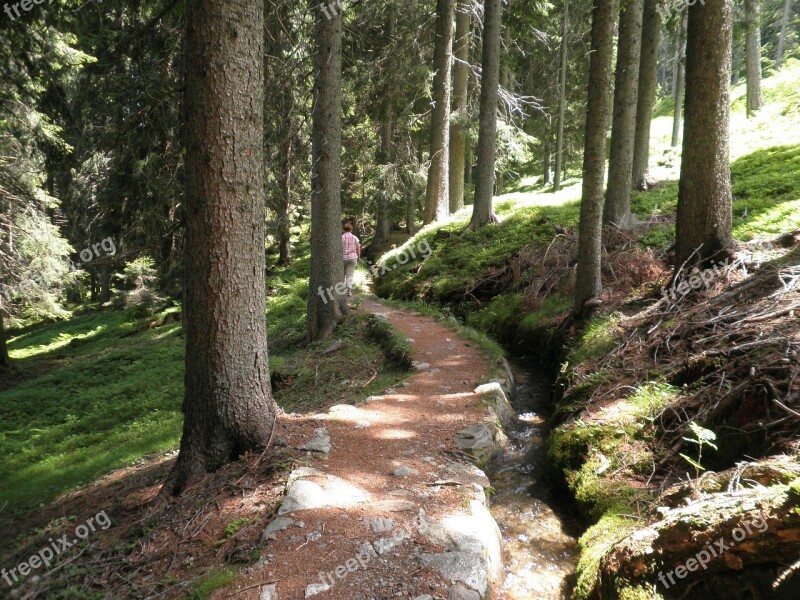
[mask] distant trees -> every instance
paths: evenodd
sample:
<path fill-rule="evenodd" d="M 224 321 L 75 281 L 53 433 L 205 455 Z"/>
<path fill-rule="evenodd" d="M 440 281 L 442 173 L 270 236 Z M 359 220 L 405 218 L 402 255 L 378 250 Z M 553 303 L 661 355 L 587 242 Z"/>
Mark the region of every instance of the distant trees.
<path fill-rule="evenodd" d="M 434 72 L 432 92 L 433 104 L 432 108 L 430 142 L 430 160 L 425 201 L 424 222 L 428 223 L 445 218 L 449 215 L 449 142 L 451 98 L 451 83 L 452 61 L 454 0 L 437 0 L 433 68 Z"/>
<path fill-rule="evenodd" d="M 746 80 L 747 88 L 746 107 L 747 117 L 751 116 L 762 107 L 763 101 L 761 90 L 761 80 L 762 76 L 761 63 L 761 34 L 760 11 L 760 0 L 745 0 L 746 58 Z"/>
<path fill-rule="evenodd" d="M 179 494 L 196 474 L 215 470 L 248 450 L 268 446 L 275 423 L 276 407 L 271 393 L 268 361 L 265 304 L 263 113 L 264 2 L 257 0 L 242 0 L 231 4 L 222 0 L 197 0 L 187 4 L 187 52 L 191 57 L 186 72 L 187 195 L 185 327 L 186 341 L 186 364 L 183 433 L 178 457 L 164 489 Z"/>
<path fill-rule="evenodd" d="M 500 69 L 500 34 L 502 9 L 500 0 L 484 0 L 484 27 L 483 32 L 479 132 L 477 148 L 477 163 L 476 184 L 472 216 L 468 228 L 475 229 L 488 223 L 498 221 L 493 212 L 492 205 L 494 192 L 495 176 L 498 96 Z"/>
<path fill-rule="evenodd" d="M 686 77 L 685 129 L 692 135 L 684 135 L 676 230 L 676 277 L 684 269 L 696 265 L 709 265 L 711 261 L 727 258 L 732 241 L 732 201 L 729 158 L 730 83 L 731 63 L 732 8 L 731 0 L 720 0 L 689 8 Z"/>
<path fill-rule="evenodd" d="M 775 68 L 780 70 L 783 60 L 786 36 L 789 18 L 792 6 L 792 0 L 785 0 L 778 39 L 776 46 Z"/>
<path fill-rule="evenodd" d="M 6 337 L 2 310 L 0 310 L 0 369 L 9 369 L 11 366 L 11 360 L 7 348 Z M 0 303 L 2 303 L 1 299 Z"/>
<path fill-rule="evenodd" d="M 315 1 L 311 0 L 309 5 L 315 12 L 314 39 L 314 77 L 312 127 L 311 268 L 307 312 L 308 337 L 311 341 L 328 337 L 347 312 L 345 297 L 340 293 L 326 294 L 343 280 L 341 229 L 341 145 L 342 21 L 341 13 L 328 17 L 321 14 Z"/>
<path fill-rule="evenodd" d="M 567 38 L 569 31 L 569 5 L 568 0 L 564 0 L 559 55 L 560 64 L 559 69 L 558 106 L 556 133 L 556 144 L 555 167 L 553 177 L 553 192 L 560 191 L 563 172 L 564 156 L 564 132 L 566 113 L 566 84 L 568 59 L 567 55 L 568 51 Z M 545 177 L 549 176 L 549 169 Z"/>
<path fill-rule="evenodd" d="M 619 4 L 617 0 L 593 0 L 591 39 L 591 48 L 583 166 L 583 180 L 579 230 L 579 247 L 575 299 L 575 313 L 582 314 L 590 300 L 598 300 L 602 289 L 601 274 L 602 227 L 604 194 L 606 146 L 609 121 L 610 99 L 609 95 L 612 88 L 612 64 L 614 49 L 614 30 Z"/>

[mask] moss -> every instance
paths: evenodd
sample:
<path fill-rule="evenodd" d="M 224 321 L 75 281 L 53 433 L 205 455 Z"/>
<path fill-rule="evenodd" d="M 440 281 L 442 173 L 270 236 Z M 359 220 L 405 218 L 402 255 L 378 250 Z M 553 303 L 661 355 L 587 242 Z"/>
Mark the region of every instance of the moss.
<path fill-rule="evenodd" d="M 370 315 L 368 322 L 368 331 L 370 336 L 380 344 L 383 350 L 387 363 L 399 369 L 408 370 L 412 369 L 412 348 L 406 337 L 397 330 L 394 327 L 387 319 L 377 315 Z"/>
<path fill-rule="evenodd" d="M 622 587 L 617 591 L 619 600 L 663 600 L 664 596 L 658 592 L 654 585 L 639 584 L 629 586 L 622 583 Z"/>
<path fill-rule="evenodd" d="M 569 354 L 568 360 L 569 364 L 580 364 L 607 354 L 614 346 L 616 324 L 622 316 L 616 313 L 594 316 L 589 322 L 582 335 Z"/>
<path fill-rule="evenodd" d="M 580 556 L 577 568 L 577 582 L 572 596 L 573 600 L 588 600 L 594 597 L 597 584 L 599 580 L 600 567 L 602 559 L 608 551 L 614 544 L 623 539 L 635 530 L 635 522 L 617 514 L 609 514 L 604 516 L 593 526 L 589 528 L 579 540 Z"/>
<path fill-rule="evenodd" d="M 194 589 L 186 596 L 190 600 L 205 600 L 211 597 L 214 592 L 231 584 L 236 580 L 237 574 L 236 570 L 228 568 L 223 569 L 216 569 L 200 577 L 194 584 Z"/>

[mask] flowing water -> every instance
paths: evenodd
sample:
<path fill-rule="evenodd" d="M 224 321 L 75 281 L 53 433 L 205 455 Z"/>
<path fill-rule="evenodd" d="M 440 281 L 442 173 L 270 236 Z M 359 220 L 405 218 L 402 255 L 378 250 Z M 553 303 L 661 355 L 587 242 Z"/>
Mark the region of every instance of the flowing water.
<path fill-rule="evenodd" d="M 560 495 L 546 475 L 546 446 L 551 399 L 550 380 L 545 371 L 531 366 L 520 359 L 512 365 L 517 387 L 512 403 L 520 421 L 508 431 L 509 445 L 506 451 L 491 464 L 487 470 L 493 486 L 497 492 L 491 501 L 492 512 L 501 529 L 504 542 L 505 578 L 499 591 L 508 600 L 567 600 L 574 582 L 574 573 L 578 555 L 577 538 L 581 531 L 579 522 L 566 507 L 568 501 Z"/>

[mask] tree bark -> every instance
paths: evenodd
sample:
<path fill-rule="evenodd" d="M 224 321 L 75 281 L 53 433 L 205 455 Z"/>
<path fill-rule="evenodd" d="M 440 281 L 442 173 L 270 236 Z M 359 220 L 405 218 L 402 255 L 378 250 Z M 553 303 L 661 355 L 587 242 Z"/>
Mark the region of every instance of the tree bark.
<path fill-rule="evenodd" d="M 656 96 L 658 61 L 661 37 L 661 17 L 657 10 L 659 0 L 645 0 L 643 16 L 641 53 L 639 73 L 639 81 L 636 116 L 636 128 L 634 149 L 632 182 L 635 189 L 644 190 L 650 188 L 649 167 L 650 134 L 653 108 Z"/>
<path fill-rule="evenodd" d="M 684 104 L 685 100 L 685 71 L 686 51 L 685 47 L 686 41 L 687 15 L 687 11 L 683 11 L 678 33 L 678 40 L 676 52 L 676 63 L 675 84 L 673 96 L 674 104 L 674 113 L 671 146 L 674 147 L 678 146 L 680 142 L 680 135 Z"/>
<path fill-rule="evenodd" d="M 730 78 L 731 66 L 732 10 L 731 0 L 722 0 L 689 8 L 686 78 L 686 129 L 692 135 L 684 136 L 676 229 L 676 278 L 682 268 L 696 264 L 709 264 L 711 260 L 725 257 L 732 243 L 732 203 L 729 160 Z"/>
<path fill-rule="evenodd" d="M 615 21 L 619 5 L 618 0 L 593 0 L 593 8 L 587 110 L 585 132 L 582 195 L 579 230 L 579 247 L 575 299 L 575 312 L 583 315 L 587 300 L 600 297 L 602 288 L 601 273 L 602 225 L 604 194 L 606 146 L 609 120 Z"/>
<path fill-rule="evenodd" d="M 606 196 L 604 214 L 604 223 L 611 224 L 624 229 L 628 229 L 635 223 L 630 210 L 630 201 L 632 185 L 632 172 L 636 125 L 637 95 L 641 50 L 643 7 L 642 0 L 627 0 L 620 15 L 618 53 L 615 81 L 614 103 L 608 185 Z"/>
<path fill-rule="evenodd" d="M 562 173 L 564 130 L 566 99 L 567 53 L 568 13 L 568 1 L 565 0 L 563 8 L 560 50 L 559 95 L 557 126 L 556 151 L 553 187 L 553 192 L 557 192 L 561 189 Z"/>
<path fill-rule="evenodd" d="M 466 149 L 466 133 L 468 120 L 467 107 L 467 100 L 469 76 L 469 55 L 471 20 L 471 10 L 470 2 L 459 0 L 456 11 L 456 29 L 454 47 L 452 122 L 450 128 L 449 190 L 450 214 L 464 208 L 465 167 Z"/>
<path fill-rule="evenodd" d="M 761 44 L 760 21 L 760 0 L 745 0 L 746 55 L 746 82 L 747 88 L 746 107 L 747 117 L 751 116 L 762 107 L 763 103 L 761 88 Z"/>
<path fill-rule="evenodd" d="M 433 103 L 431 125 L 430 167 L 428 173 L 424 218 L 425 224 L 446 218 L 449 214 L 449 130 L 451 95 L 451 82 L 453 35 L 454 0 L 437 0 L 434 56 Z"/>
<path fill-rule="evenodd" d="M 379 192 L 377 200 L 377 207 L 375 241 L 379 243 L 389 242 L 391 225 L 389 212 L 390 196 L 390 190 L 384 189 Z M 394 119 L 391 108 L 387 108 L 387 114 L 385 114 L 381 129 L 381 144 L 380 159 L 382 164 L 389 165 L 393 162 L 393 151 Z"/>
<path fill-rule="evenodd" d="M 311 267 L 307 320 L 308 338 L 312 341 L 328 337 L 347 312 L 344 294 L 335 292 L 336 284 L 344 280 L 341 235 L 341 184 L 340 180 L 341 122 L 342 19 L 340 11 L 329 18 L 321 14 L 315 1 L 311 0 L 310 5 L 315 14 L 314 37 L 314 77 L 312 127 Z"/>
<path fill-rule="evenodd" d="M 265 301 L 263 115 L 263 51 L 264 3 L 258 0 L 241 0 L 232 4 L 221 0 L 197 0 L 187 4 L 187 49 L 193 58 L 186 75 L 187 185 L 186 278 L 186 360 L 183 434 L 178 458 L 164 489 L 178 494 L 196 474 L 215 470 L 247 451 L 268 446 L 275 424 L 276 406 L 272 397 L 268 364 Z"/>
<path fill-rule="evenodd" d="M 467 229 L 476 229 L 488 223 L 497 222 L 497 217 L 493 214 L 492 204 L 494 193 L 496 153 L 496 141 L 500 56 L 501 0 L 484 0 L 484 27 L 482 45 L 482 66 L 479 127 L 477 158 L 477 177 L 472 216 Z"/>
<path fill-rule="evenodd" d="M 0 369 L 9 369 L 11 366 L 11 360 L 8 351 L 6 341 L 6 333 L 4 327 L 4 321 L 2 312 L 0 312 Z"/>
<path fill-rule="evenodd" d="M 792 5 L 792 0 L 785 0 L 783 15 L 782 17 L 780 33 L 776 47 L 776 54 L 775 67 L 777 71 L 781 68 L 783 60 L 787 28 Z"/>

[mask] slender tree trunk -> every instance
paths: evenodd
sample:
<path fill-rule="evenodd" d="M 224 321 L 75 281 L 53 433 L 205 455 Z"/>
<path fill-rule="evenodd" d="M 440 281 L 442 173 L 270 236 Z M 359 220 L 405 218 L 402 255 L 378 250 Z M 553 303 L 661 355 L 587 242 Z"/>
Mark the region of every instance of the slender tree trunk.
<path fill-rule="evenodd" d="M 482 46 L 482 67 L 478 145 L 477 156 L 477 180 L 472 215 L 468 228 L 476 229 L 488 223 L 497 222 L 497 218 L 492 209 L 495 176 L 497 116 L 500 58 L 501 0 L 484 0 L 484 26 Z"/>
<path fill-rule="evenodd" d="M 761 88 L 761 44 L 760 21 L 760 0 L 745 0 L 746 53 L 746 65 L 747 89 L 746 106 L 747 117 L 751 116 L 762 107 L 763 103 Z"/>
<path fill-rule="evenodd" d="M 549 132 L 549 128 L 547 128 L 543 142 L 543 158 L 542 162 L 543 178 L 543 185 L 548 185 L 551 181 L 551 163 L 552 157 L 550 137 Z"/>
<path fill-rule="evenodd" d="M 4 327 L 4 321 L 2 312 L 0 312 L 0 369 L 9 369 L 11 366 L 11 360 L 8 351 L 6 341 L 6 333 Z"/>
<path fill-rule="evenodd" d="M 263 51 L 264 3 L 259 0 L 242 0 L 233 4 L 220 0 L 195 0 L 187 5 L 187 48 L 193 59 L 186 75 L 187 185 L 186 278 L 186 361 L 183 433 L 179 455 L 165 489 L 178 494 L 195 475 L 215 470 L 246 451 L 268 446 L 275 424 L 276 406 L 271 394 L 265 311 L 263 112 Z"/>
<path fill-rule="evenodd" d="M 379 243 L 389 242 L 391 225 L 389 211 L 390 196 L 391 190 L 385 189 L 380 191 L 378 195 L 377 207 L 375 241 Z M 382 124 L 381 133 L 381 144 L 380 159 L 382 164 L 389 165 L 393 162 L 394 117 L 391 108 L 388 108 Z"/>
<path fill-rule="evenodd" d="M 467 107 L 467 100 L 469 76 L 469 54 L 471 23 L 471 7 L 470 2 L 459 0 L 456 13 L 456 30 L 454 46 L 454 73 L 452 114 L 453 118 L 450 129 L 449 192 L 450 213 L 454 213 L 464 207 L 465 165 L 466 149 L 466 133 L 468 120 Z"/>
<path fill-rule="evenodd" d="M 685 97 L 685 68 L 686 52 L 685 47 L 686 39 L 687 17 L 687 11 L 683 11 L 682 17 L 679 28 L 678 41 L 676 71 L 676 83 L 673 96 L 674 102 L 674 113 L 671 146 L 674 147 L 678 146 L 680 142 L 680 135 Z"/>
<path fill-rule="evenodd" d="M 783 15 L 782 17 L 780 33 L 776 47 L 776 52 L 775 67 L 777 71 L 781 68 L 783 60 L 787 28 L 792 5 L 792 0 L 785 0 Z"/>
<path fill-rule="evenodd" d="M 553 188 L 553 192 L 557 192 L 561 189 L 563 156 L 564 130 L 566 99 L 567 53 L 568 15 L 568 1 L 565 0 L 563 8 L 560 50 L 559 97 L 557 125 L 556 152 Z"/>
<path fill-rule="evenodd" d="M 712 260 L 726 259 L 732 243 L 732 203 L 729 160 L 730 79 L 731 61 L 732 15 L 731 0 L 720 0 L 689 8 L 687 59 L 686 130 L 692 134 L 684 136 L 676 231 L 676 277 L 684 268 L 697 264 L 707 265 Z"/>
<path fill-rule="evenodd" d="M 602 289 L 601 272 L 602 224 L 604 196 L 606 145 L 609 125 L 610 99 L 613 72 L 612 67 L 615 21 L 619 5 L 618 0 L 593 0 L 593 8 L 586 126 L 585 134 L 582 194 L 579 230 L 579 247 L 575 299 L 575 313 L 584 314 L 589 300 L 599 299 Z"/>
<path fill-rule="evenodd" d="M 279 201 L 276 212 L 277 216 L 277 233 L 279 252 L 278 265 L 289 265 L 292 259 L 291 240 L 291 194 L 293 151 L 293 137 L 291 133 L 282 143 L 280 155 L 280 188 L 277 196 Z"/>
<path fill-rule="evenodd" d="M 630 201 L 632 185 L 632 172 L 636 125 L 637 96 L 641 49 L 643 4 L 641 0 L 627 0 L 620 16 L 617 66 L 615 80 L 614 107 L 609 168 L 609 175 L 604 214 L 604 223 L 627 229 L 633 225 L 634 220 L 630 210 Z"/>
<path fill-rule="evenodd" d="M 464 172 L 465 190 L 464 205 L 471 204 L 471 200 L 467 196 L 467 190 L 472 184 L 472 143 L 470 137 L 465 137 L 465 159 Z"/>
<path fill-rule="evenodd" d="M 410 234 L 414 234 L 416 230 L 415 228 L 416 208 L 416 202 L 413 191 L 410 186 L 406 186 L 406 232 Z"/>
<path fill-rule="evenodd" d="M 434 57 L 433 101 L 434 105 L 432 110 L 430 164 L 428 175 L 424 216 L 424 222 L 428 223 L 446 218 L 449 214 L 449 129 L 451 94 L 451 85 L 454 0 L 437 0 Z"/>
<path fill-rule="evenodd" d="M 344 273 L 341 237 L 341 183 L 340 179 L 341 121 L 342 18 L 340 11 L 330 17 L 321 14 L 315 0 L 311 0 L 310 5 L 315 14 L 314 37 L 314 78 L 312 128 L 311 266 L 307 318 L 308 336 L 311 341 L 328 337 L 347 312 L 344 294 L 336 292 L 336 284 L 343 281 Z"/>
<path fill-rule="evenodd" d="M 644 7 L 642 33 L 642 40 L 636 118 L 636 127 L 633 164 L 632 184 L 636 189 L 645 190 L 650 186 L 649 175 L 649 163 L 650 133 L 653 109 L 656 96 L 658 61 L 661 36 L 661 17 L 657 10 L 659 0 L 645 0 Z"/>

